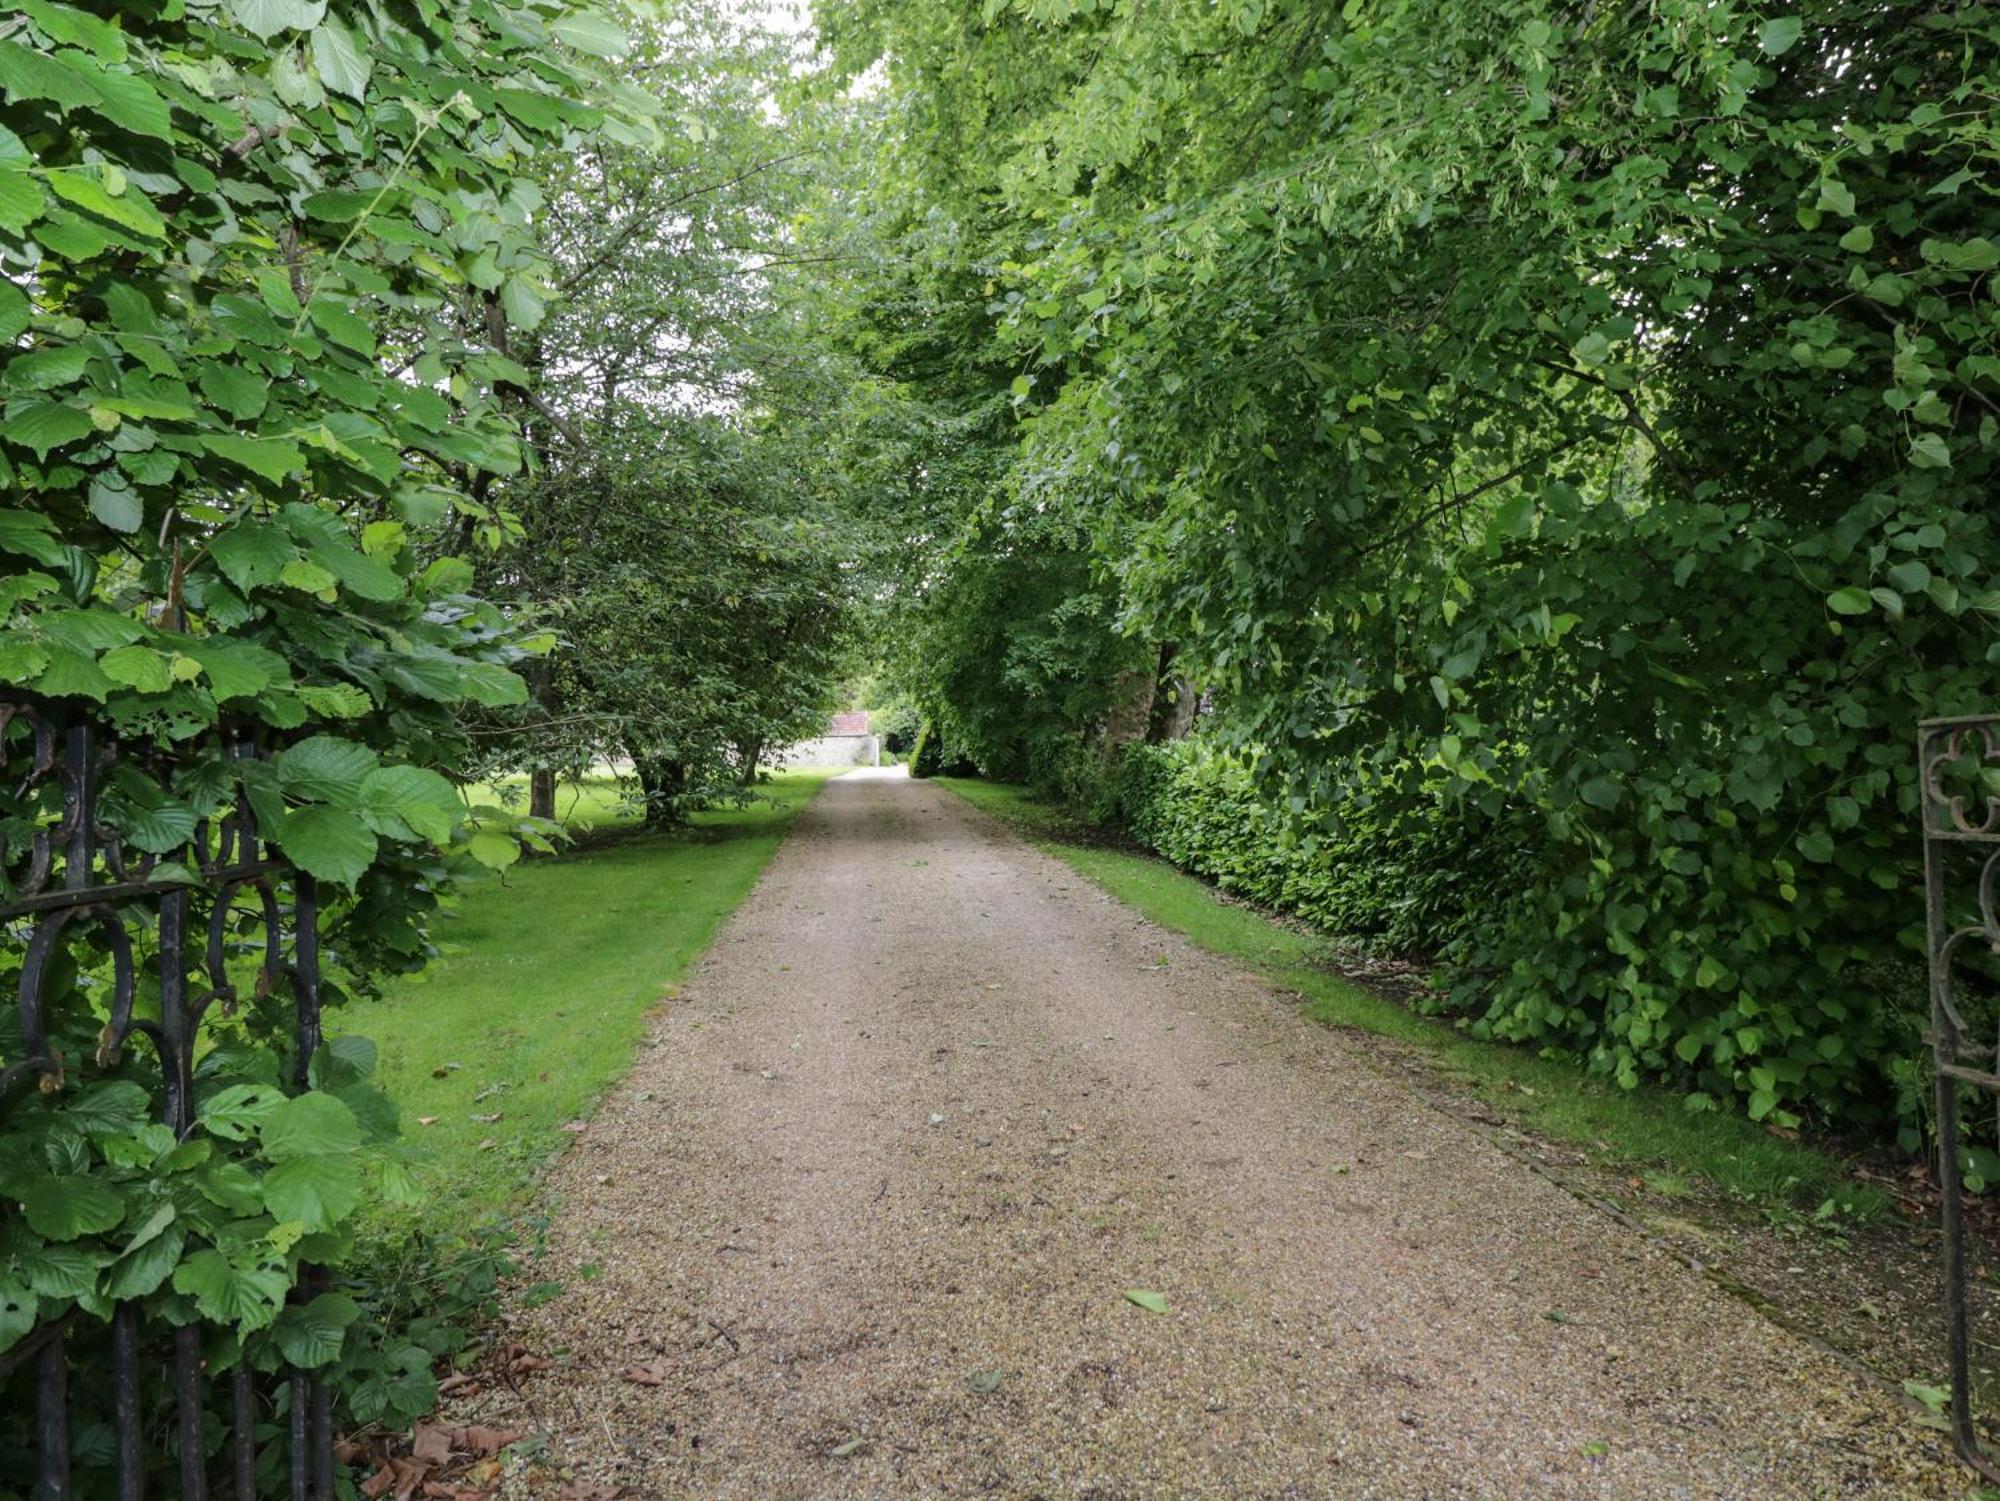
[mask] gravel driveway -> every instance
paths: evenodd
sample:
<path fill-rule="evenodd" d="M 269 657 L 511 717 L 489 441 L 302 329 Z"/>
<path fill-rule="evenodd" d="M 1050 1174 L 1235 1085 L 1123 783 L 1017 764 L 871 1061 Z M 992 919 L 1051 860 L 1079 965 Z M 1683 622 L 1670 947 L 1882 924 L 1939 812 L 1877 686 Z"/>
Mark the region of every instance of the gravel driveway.
<path fill-rule="evenodd" d="M 637 1064 L 551 1178 L 555 1221 L 542 1269 L 567 1292 L 509 1315 L 516 1337 L 555 1365 L 478 1407 L 478 1421 L 546 1429 L 548 1461 L 514 1477 L 510 1494 L 651 1498 L 1006 1497 L 1010 1498 L 1809 1497 L 1967 1495 L 1966 1477 L 1906 1409 L 1413 1097 L 1257 982 L 1146 921 L 939 788 L 877 773 L 833 780 L 812 804 L 687 988 L 663 1007 Z M 1127 1300 L 1128 1289 L 1159 1294 L 1164 1314 Z"/>

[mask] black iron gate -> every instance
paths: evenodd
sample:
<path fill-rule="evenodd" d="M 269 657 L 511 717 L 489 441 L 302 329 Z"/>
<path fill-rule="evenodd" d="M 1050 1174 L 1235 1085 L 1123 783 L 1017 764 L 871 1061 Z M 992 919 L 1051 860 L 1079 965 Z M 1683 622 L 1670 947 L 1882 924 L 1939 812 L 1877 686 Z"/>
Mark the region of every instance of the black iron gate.
<path fill-rule="evenodd" d="M 1931 1025 L 1934 1059 L 1952 1434 L 1960 1454 L 1986 1477 L 2000 1483 L 2000 1468 L 1984 1451 L 1975 1425 L 1971 1390 L 1970 1329 L 1962 1203 L 1963 1147 L 1959 1097 L 1966 1086 L 2000 1097 L 2000 1037 L 1969 1024 L 1954 984 L 1954 965 L 1969 946 L 2000 954 L 2000 802 L 1988 774 L 2000 772 L 2000 715 L 1924 721 L 1919 728 L 1919 765 L 1924 838 Z"/>
<path fill-rule="evenodd" d="M 238 998 L 230 967 L 246 927 L 263 935 L 255 982 L 267 996 L 288 985 L 295 1006 L 295 1086 L 306 1087 L 308 1065 L 321 1040 L 316 884 L 263 842 L 246 798 L 215 823 L 201 823 L 173 861 L 129 852 L 99 817 L 100 788 L 119 751 L 114 737 L 75 709 L 52 703 L 0 700 L 0 738 L 28 741 L 31 766 L 16 801 L 44 794 L 48 812 L 31 836 L 0 912 L 9 943 L 24 943 L 17 1008 L 23 1055 L 0 1072 L 0 1120 L 22 1089 L 58 1092 L 77 1067 L 50 1040 L 50 970 L 74 927 L 91 927 L 110 957 L 111 980 L 96 1062 L 114 1065 L 135 1033 L 146 1040 L 157 1062 L 160 1118 L 182 1140 L 195 1128 L 194 1071 L 205 1018 L 233 1009 Z M 285 1482 L 295 1501 L 331 1501 L 334 1462 L 329 1394 L 313 1373 L 286 1368 L 271 1391 L 240 1358 L 229 1378 L 224 1453 L 213 1461 L 202 1324 L 162 1331 L 144 1328 L 137 1304 L 117 1303 L 107 1324 L 72 1314 L 42 1323 L 0 1358 L 0 1379 L 34 1362 L 37 1499 L 72 1497 L 72 1415 L 79 1407 L 111 1425 L 118 1501 L 138 1501 L 155 1466 L 178 1471 L 178 1497 L 205 1501 L 212 1491 L 255 1501 L 260 1428 L 284 1405 Z M 83 1342 L 109 1340 L 110 1391 L 71 1392 L 70 1365 Z M 142 924 L 157 933 L 157 1018 L 136 1013 L 140 977 L 131 936 Z M 229 744 L 232 758 L 255 758 L 259 750 L 247 741 Z M 164 1467 L 157 1449 L 162 1438 L 175 1453 Z"/>

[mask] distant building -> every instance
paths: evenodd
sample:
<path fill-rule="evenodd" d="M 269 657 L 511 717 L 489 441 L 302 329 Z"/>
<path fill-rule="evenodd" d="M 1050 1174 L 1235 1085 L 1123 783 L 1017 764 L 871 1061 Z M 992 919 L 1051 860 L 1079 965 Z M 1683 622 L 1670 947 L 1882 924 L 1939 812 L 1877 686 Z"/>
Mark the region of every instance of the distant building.
<path fill-rule="evenodd" d="M 782 758 L 785 764 L 796 766 L 880 766 L 880 738 L 871 731 L 869 713 L 861 711 L 835 713 L 829 721 L 826 731 L 819 737 L 797 743 L 786 750 Z"/>

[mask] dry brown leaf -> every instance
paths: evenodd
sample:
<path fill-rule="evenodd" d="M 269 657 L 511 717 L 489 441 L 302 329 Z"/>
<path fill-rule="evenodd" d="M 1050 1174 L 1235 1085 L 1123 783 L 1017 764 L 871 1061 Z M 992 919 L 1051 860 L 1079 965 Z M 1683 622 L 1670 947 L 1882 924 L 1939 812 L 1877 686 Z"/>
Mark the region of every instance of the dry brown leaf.
<path fill-rule="evenodd" d="M 419 1125 L 427 1127 L 436 1124 L 439 1118 L 435 1116 L 420 1116 L 416 1118 Z"/>
<path fill-rule="evenodd" d="M 473 1394 L 483 1386 L 479 1377 L 471 1373 L 455 1372 L 438 1381 L 438 1392 L 441 1397 L 462 1393 Z"/>
<path fill-rule="evenodd" d="M 579 1120 L 564 1123 L 561 1129 L 572 1134 L 580 1134 L 587 1130 L 587 1122 Z"/>
<path fill-rule="evenodd" d="M 628 1494 L 625 1487 L 581 1482 L 570 1482 L 559 1494 L 558 1501 L 619 1501 Z"/>
<path fill-rule="evenodd" d="M 523 1437 L 523 1431 L 502 1429 L 483 1425 L 469 1425 L 454 1433 L 456 1445 L 476 1455 L 483 1457 L 492 1455 Z"/>
<path fill-rule="evenodd" d="M 360 1484 L 358 1488 L 361 1495 L 369 1501 L 375 1501 L 389 1490 L 395 1482 L 396 1473 L 392 1466 L 384 1465 Z"/>
<path fill-rule="evenodd" d="M 452 1453 L 452 1436 L 449 1429 L 439 1425 L 419 1423 L 413 1431 L 410 1458 L 420 1463 L 435 1467 L 448 1463 Z"/>
<path fill-rule="evenodd" d="M 619 1372 L 621 1379 L 633 1384 L 654 1387 L 664 1385 L 669 1373 L 663 1362 L 656 1362 L 635 1366 Z"/>

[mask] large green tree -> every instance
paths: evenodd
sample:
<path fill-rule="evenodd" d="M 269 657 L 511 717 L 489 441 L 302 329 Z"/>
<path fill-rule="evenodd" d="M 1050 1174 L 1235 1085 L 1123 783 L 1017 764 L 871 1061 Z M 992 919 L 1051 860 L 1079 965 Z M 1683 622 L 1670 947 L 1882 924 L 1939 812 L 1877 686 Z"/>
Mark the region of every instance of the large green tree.
<path fill-rule="evenodd" d="M 1223 726 L 1257 755 L 1273 798 L 1289 793 L 1322 816 L 1460 821 L 1468 849 L 1528 850 L 1533 879 L 1492 889 L 1439 938 L 1481 1029 L 1576 1048 L 1612 1076 L 1677 1078 L 1697 1105 L 1735 1099 L 1759 1117 L 1883 1112 L 1891 1062 L 1914 1043 L 1892 987 L 1918 913 L 1908 736 L 1914 718 L 1992 703 L 1999 552 L 1988 504 L 1997 440 L 1993 74 L 1997 25 L 1980 5 L 1912 12 L 1838 0 L 1781 12 L 1665 0 L 1636 12 L 1583 5 L 1009 3 L 969 13 L 892 0 L 826 12 L 850 68 L 882 58 L 903 130 L 901 160 L 936 221 L 984 236 L 998 336 L 1021 357 L 1022 500 L 1094 525 L 1129 628 L 1175 642 L 1230 709 Z"/>

